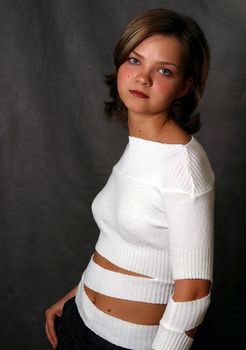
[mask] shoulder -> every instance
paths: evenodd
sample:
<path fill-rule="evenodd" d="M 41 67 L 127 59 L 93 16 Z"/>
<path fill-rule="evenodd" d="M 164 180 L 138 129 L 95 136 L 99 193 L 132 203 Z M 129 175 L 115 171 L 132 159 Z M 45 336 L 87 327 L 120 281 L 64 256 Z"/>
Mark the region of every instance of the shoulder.
<path fill-rule="evenodd" d="M 197 195 L 213 188 L 215 177 L 212 167 L 207 154 L 204 148 L 198 140 L 192 135 L 188 139 L 185 137 L 178 139 L 184 142 L 175 142 L 178 144 L 172 148 L 171 156 L 165 170 L 165 182 L 164 182 L 166 189 L 171 191 L 174 190 L 190 193 L 192 195 Z"/>
<path fill-rule="evenodd" d="M 215 175 L 209 159 L 207 153 L 204 148 L 198 140 L 192 135 L 192 141 L 186 145 L 185 144 L 185 148 L 187 159 L 187 166 L 189 170 L 191 181 L 191 186 L 190 190 L 193 194 L 197 194 L 208 191 L 213 188 L 215 180 Z"/>

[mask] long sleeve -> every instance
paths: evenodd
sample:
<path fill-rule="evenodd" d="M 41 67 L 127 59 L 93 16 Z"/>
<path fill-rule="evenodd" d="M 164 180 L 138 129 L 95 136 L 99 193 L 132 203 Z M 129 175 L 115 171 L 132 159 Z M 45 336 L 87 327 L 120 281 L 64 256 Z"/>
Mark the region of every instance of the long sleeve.
<path fill-rule="evenodd" d="M 169 191 L 163 195 L 169 230 L 169 249 L 172 275 L 174 280 L 181 279 L 209 279 L 212 283 L 213 277 L 213 253 L 214 231 L 214 187 L 204 192 L 194 195 L 183 192 Z M 193 328 L 197 326 L 202 322 L 210 302 L 210 293 L 204 298 L 189 302 L 174 302 L 171 295 L 165 312 L 161 320 L 156 336 L 152 345 L 152 349 L 157 350 L 189 350 L 194 340 L 185 334 L 185 331 Z"/>
<path fill-rule="evenodd" d="M 174 280 L 179 279 L 199 278 L 212 280 L 213 268 L 213 255 L 214 233 L 214 186 L 205 192 L 195 195 L 179 192 L 166 192 L 164 195 L 164 200 L 169 232 L 169 247 L 172 275 Z"/>

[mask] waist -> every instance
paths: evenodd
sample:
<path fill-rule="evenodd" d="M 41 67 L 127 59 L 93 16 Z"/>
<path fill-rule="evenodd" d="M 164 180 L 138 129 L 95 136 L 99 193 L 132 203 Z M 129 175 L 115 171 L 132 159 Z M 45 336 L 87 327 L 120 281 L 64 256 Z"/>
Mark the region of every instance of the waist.
<path fill-rule="evenodd" d="M 114 344 L 130 349 L 139 350 L 148 350 L 150 349 L 159 326 L 155 325 L 145 325 L 137 324 L 119 319 L 111 316 L 102 311 L 95 306 L 88 297 L 83 287 L 84 283 L 84 274 L 83 274 L 79 285 L 77 291 L 75 300 L 81 317 L 86 325 L 93 331 L 100 336 Z"/>
<path fill-rule="evenodd" d="M 89 288 L 84 284 L 84 290 L 88 297 L 95 306 L 97 308 L 110 316 L 126 321 L 136 324 L 147 325 L 158 325 L 160 320 L 164 313 L 166 308 L 166 304 L 155 304 L 125 300 L 101 294 Z"/>
<path fill-rule="evenodd" d="M 162 280 L 159 278 L 151 277 L 153 278 L 125 274 L 107 269 L 94 262 L 92 255 L 89 262 L 83 273 L 83 278 L 84 284 L 92 290 L 98 293 L 98 303 L 106 301 L 102 299 L 107 296 L 113 298 L 124 299 L 120 302 L 127 301 L 135 301 L 153 304 L 167 304 L 170 296 L 174 289 L 174 280 Z M 159 309 L 163 312 L 162 305 L 159 305 Z M 104 296 L 100 296 L 101 293 Z"/>

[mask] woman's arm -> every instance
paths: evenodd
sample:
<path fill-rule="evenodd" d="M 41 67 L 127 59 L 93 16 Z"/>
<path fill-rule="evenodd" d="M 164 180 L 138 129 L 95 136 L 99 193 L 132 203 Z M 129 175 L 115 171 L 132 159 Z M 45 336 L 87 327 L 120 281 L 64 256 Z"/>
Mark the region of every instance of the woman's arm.
<path fill-rule="evenodd" d="M 189 350 L 194 340 L 193 338 L 198 326 L 202 323 L 207 310 L 210 304 L 211 294 L 211 287 L 213 280 L 213 222 L 214 200 L 214 189 L 212 188 L 195 194 L 182 191 L 166 191 L 163 196 L 168 225 L 170 262 L 173 280 L 175 281 L 175 288 L 174 292 L 170 297 L 154 340 L 152 344 L 152 349 L 157 350 Z"/>
<path fill-rule="evenodd" d="M 209 292 L 211 288 L 211 281 L 207 280 L 197 279 L 189 280 L 183 279 L 185 280 L 176 280 L 175 283 L 175 290 L 173 296 L 173 300 L 177 302 L 184 302 L 194 300 L 205 297 Z M 194 338 L 196 332 L 198 328 L 199 327 L 196 327 L 192 329 L 185 332 L 186 334 L 192 338 Z"/>
<path fill-rule="evenodd" d="M 55 330 L 55 320 L 57 317 L 61 317 L 62 313 L 63 305 L 64 307 L 65 302 L 75 296 L 78 286 L 78 285 L 75 287 L 68 293 L 45 311 L 46 320 L 45 327 L 46 334 L 48 338 L 49 341 L 54 349 L 57 347 L 58 341 L 57 336 Z"/>

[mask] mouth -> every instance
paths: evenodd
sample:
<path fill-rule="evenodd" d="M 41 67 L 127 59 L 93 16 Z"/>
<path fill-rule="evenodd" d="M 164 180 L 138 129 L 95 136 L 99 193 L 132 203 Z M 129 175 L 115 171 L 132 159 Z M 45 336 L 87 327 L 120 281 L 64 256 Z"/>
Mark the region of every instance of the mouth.
<path fill-rule="evenodd" d="M 133 96 L 141 98 L 150 98 L 148 96 L 141 92 L 136 90 L 129 90 L 129 91 Z"/>

